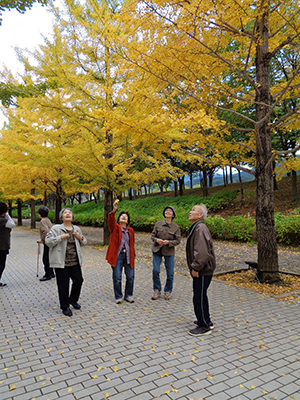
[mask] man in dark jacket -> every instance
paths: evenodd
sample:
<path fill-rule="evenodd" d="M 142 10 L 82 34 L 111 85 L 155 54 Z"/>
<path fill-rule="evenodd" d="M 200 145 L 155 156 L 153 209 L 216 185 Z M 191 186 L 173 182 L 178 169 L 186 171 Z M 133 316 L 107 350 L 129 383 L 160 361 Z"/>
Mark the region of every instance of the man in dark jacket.
<path fill-rule="evenodd" d="M 210 318 L 207 291 L 212 279 L 212 276 L 216 266 L 215 256 L 214 251 L 211 234 L 204 222 L 207 215 L 207 210 L 204 204 L 200 205 L 195 205 L 189 213 L 189 220 L 192 224 L 189 231 L 186 244 L 186 254 L 187 262 L 191 275 L 193 278 L 193 299 L 194 311 L 197 319 L 195 323 L 197 327 L 189 331 L 189 334 L 195 336 L 210 334 L 213 328 L 213 324 Z"/>
<path fill-rule="evenodd" d="M 4 202 L 0 202 L 0 280 L 5 267 L 7 254 L 9 253 L 10 245 L 10 240 L 11 230 L 15 225 L 14 221 L 11 218 L 7 212 L 7 206 Z M 1 282 L 0 283 L 0 287 L 6 286 L 6 284 Z"/>

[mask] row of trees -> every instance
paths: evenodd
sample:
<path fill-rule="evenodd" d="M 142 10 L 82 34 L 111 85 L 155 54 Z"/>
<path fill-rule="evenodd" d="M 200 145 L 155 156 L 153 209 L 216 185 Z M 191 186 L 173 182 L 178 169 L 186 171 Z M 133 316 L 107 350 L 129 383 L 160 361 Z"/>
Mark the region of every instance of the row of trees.
<path fill-rule="evenodd" d="M 230 165 L 255 175 L 257 187 L 257 223 L 259 280 L 272 279 L 272 272 L 278 271 L 278 261 L 274 222 L 273 195 L 273 164 L 275 159 L 284 158 L 277 173 L 299 169 L 298 159 L 292 156 L 297 150 L 299 127 L 299 48 L 300 36 L 299 3 L 292 1 L 232 0 L 168 2 L 164 0 L 150 1 L 130 1 L 121 5 L 112 2 L 88 0 L 81 2 L 66 0 L 64 10 L 53 9 L 56 19 L 53 38 L 47 38 L 34 55 L 21 55 L 26 71 L 21 81 L 6 71 L 2 72 L 2 98 L 9 104 L 16 100 L 17 109 L 7 111 L 9 124 L 1 134 L 1 167 L 9 179 L 1 178 L 1 187 L 10 191 L 15 181 L 15 193 L 21 193 L 30 183 L 32 192 L 41 193 L 47 188 L 59 194 L 63 187 L 65 192 L 90 191 L 100 187 L 105 190 L 105 215 L 111 210 L 113 191 L 120 192 L 139 183 L 147 183 L 181 176 L 184 163 L 226 166 Z M 104 241 L 108 242 L 108 229 L 104 227 Z"/>

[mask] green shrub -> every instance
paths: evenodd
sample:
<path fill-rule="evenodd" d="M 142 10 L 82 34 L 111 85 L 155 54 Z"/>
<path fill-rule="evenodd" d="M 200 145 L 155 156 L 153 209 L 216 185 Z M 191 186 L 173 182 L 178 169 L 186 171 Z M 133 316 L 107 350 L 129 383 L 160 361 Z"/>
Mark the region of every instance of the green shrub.
<path fill-rule="evenodd" d="M 237 196 L 237 191 L 224 191 L 216 193 L 213 197 L 203 198 L 194 194 L 174 198 L 159 196 L 138 199 L 134 201 L 126 200 L 119 202 L 117 214 L 122 211 L 130 212 L 131 226 L 137 231 L 151 232 L 156 222 L 164 218 L 162 214 L 165 207 L 169 205 L 174 206 L 176 210 L 176 217 L 175 222 L 180 226 L 182 234 L 186 235 L 191 225 L 188 220 L 189 212 L 194 205 L 204 203 L 209 211 L 217 212 L 217 211 L 231 206 Z M 256 232 L 255 219 L 251 217 L 232 216 L 225 219 L 218 216 L 213 217 L 208 216 L 206 223 L 215 239 L 247 242 L 255 240 Z M 277 241 L 282 244 L 295 245 L 299 245 L 300 241 L 300 207 L 288 216 L 286 216 L 281 213 L 275 213 L 275 225 Z M 89 202 L 70 206 L 75 216 L 74 223 L 79 225 L 103 227 L 104 221 L 104 209 L 103 202 L 100 203 Z M 22 218 L 29 218 L 29 211 L 28 207 L 22 207 Z M 49 217 L 53 223 L 55 217 L 55 211 L 50 209 Z M 13 209 L 13 217 L 17 219 L 17 210 Z"/>
<path fill-rule="evenodd" d="M 226 219 L 219 217 L 209 217 L 206 219 L 206 223 L 210 230 L 213 237 L 219 239 L 233 241 L 237 241 L 248 242 L 253 240 L 254 238 L 256 228 L 255 225 L 255 219 L 238 216 L 234 216 Z"/>
<path fill-rule="evenodd" d="M 295 245 L 299 245 L 300 241 L 300 215 L 294 214 L 289 215 L 285 216 L 279 213 L 275 213 L 275 223 L 276 237 L 278 242 L 281 243 L 291 245 L 289 244 Z"/>

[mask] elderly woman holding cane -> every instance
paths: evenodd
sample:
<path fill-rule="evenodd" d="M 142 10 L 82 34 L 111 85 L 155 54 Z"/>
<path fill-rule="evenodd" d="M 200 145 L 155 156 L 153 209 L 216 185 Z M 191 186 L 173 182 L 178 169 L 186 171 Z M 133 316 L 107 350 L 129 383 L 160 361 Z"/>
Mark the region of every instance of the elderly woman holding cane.
<path fill-rule="evenodd" d="M 134 302 L 133 296 L 134 276 L 134 261 L 135 257 L 134 242 L 134 230 L 128 226 L 130 222 L 129 214 L 125 212 L 120 213 L 116 223 L 115 214 L 117 210 L 118 200 L 115 200 L 113 207 L 113 211 L 110 212 L 108 218 L 108 224 L 110 232 L 110 241 L 106 255 L 106 259 L 112 268 L 113 285 L 116 304 L 122 304 L 122 270 L 124 267 L 126 278 L 124 300 L 130 303 Z"/>
<path fill-rule="evenodd" d="M 80 228 L 72 224 L 74 217 L 73 212 L 68 207 L 61 210 L 59 216 L 62 224 L 54 225 L 48 234 L 46 235 L 45 242 L 50 249 L 49 253 L 50 263 L 51 267 L 55 268 L 55 271 L 59 296 L 60 306 L 64 315 L 68 316 L 72 316 L 72 312 L 69 306 L 71 304 L 74 309 L 80 309 L 81 307 L 78 303 L 79 298 L 83 281 L 81 268 L 82 264 L 81 250 L 81 246 L 87 243 L 86 239 L 82 234 Z M 72 281 L 72 287 L 69 295 L 69 288 L 70 278 Z"/>

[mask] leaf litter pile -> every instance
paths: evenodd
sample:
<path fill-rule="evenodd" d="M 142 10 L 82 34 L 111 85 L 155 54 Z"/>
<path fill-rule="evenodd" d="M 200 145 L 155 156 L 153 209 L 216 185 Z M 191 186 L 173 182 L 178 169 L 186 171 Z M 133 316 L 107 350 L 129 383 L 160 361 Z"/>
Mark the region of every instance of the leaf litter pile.
<path fill-rule="evenodd" d="M 298 303 L 300 300 L 300 276 L 293 275 L 287 274 L 279 274 L 280 280 L 274 283 L 261 283 L 257 281 L 255 271 L 251 270 L 244 270 L 246 271 L 217 275 L 214 276 L 214 279 L 227 282 L 235 286 L 240 286 L 254 290 L 267 295 L 273 296 L 277 299 L 283 301 L 287 301 L 293 303 Z"/>

